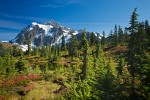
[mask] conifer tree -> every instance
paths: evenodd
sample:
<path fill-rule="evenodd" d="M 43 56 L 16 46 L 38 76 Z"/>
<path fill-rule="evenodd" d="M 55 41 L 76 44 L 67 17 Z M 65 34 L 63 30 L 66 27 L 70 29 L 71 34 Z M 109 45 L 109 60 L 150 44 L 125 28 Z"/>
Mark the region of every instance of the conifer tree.
<path fill-rule="evenodd" d="M 2 62 L 1 62 L 3 67 L 5 67 L 1 69 L 5 72 L 2 73 L 5 73 L 6 76 L 9 76 L 15 74 L 15 64 L 14 57 L 9 54 L 11 54 L 10 47 L 9 49 L 5 55 Z"/>
<path fill-rule="evenodd" d="M 46 58 L 51 58 L 51 48 L 49 43 L 47 43 L 46 48 Z"/>
<path fill-rule="evenodd" d="M 118 89 L 117 86 L 116 81 L 115 83 L 116 75 L 116 70 L 113 62 L 111 58 L 107 63 L 106 65 L 106 63 L 104 59 L 105 59 L 103 54 L 101 50 L 102 55 L 101 53 L 97 60 L 97 66 L 95 70 L 95 76 L 93 80 L 94 80 L 93 84 L 94 84 L 92 93 L 93 92 L 94 94 L 94 99 L 98 100 L 102 100 L 104 99 L 108 100 L 115 99 L 119 96 L 117 89 Z"/>
<path fill-rule="evenodd" d="M 3 59 L 0 55 L 0 78 L 3 78 L 6 74 L 6 67 L 3 65 L 5 64 Z"/>
<path fill-rule="evenodd" d="M 123 34 L 124 32 L 124 42 L 126 46 L 129 41 L 129 37 L 128 30 L 129 29 L 125 28 Z"/>
<path fill-rule="evenodd" d="M 65 36 L 63 35 L 62 37 L 62 41 L 61 50 L 64 51 L 66 50 L 66 45 L 65 40 Z"/>
<path fill-rule="evenodd" d="M 106 43 L 105 32 L 103 30 L 103 35 L 101 40 L 101 44 L 103 47 Z"/>
<path fill-rule="evenodd" d="M 148 21 L 146 19 L 145 23 L 145 27 L 146 37 L 146 41 L 145 46 L 147 50 L 150 50 L 150 26 Z"/>
<path fill-rule="evenodd" d="M 128 46 L 129 52 L 128 54 L 129 58 L 128 56 L 129 60 L 129 63 L 131 70 L 130 70 L 133 77 L 134 77 L 135 69 L 134 60 L 135 62 L 135 52 L 136 38 L 136 33 L 138 29 L 138 23 L 137 18 L 138 14 L 136 12 L 137 9 L 135 9 L 132 14 L 130 22 L 130 27 L 128 28 L 130 32 L 130 38 Z"/>
<path fill-rule="evenodd" d="M 88 42 L 86 38 L 86 34 L 84 31 L 82 38 L 82 45 L 84 48 L 83 52 L 84 50 L 84 58 L 83 65 L 81 71 L 82 69 L 81 75 L 82 73 L 81 79 L 83 80 L 87 77 L 88 63 L 89 63 L 88 60 L 88 46 L 89 46 Z"/>
<path fill-rule="evenodd" d="M 60 58 L 61 54 L 60 56 L 60 45 L 58 44 L 56 45 L 57 53 L 58 58 Z"/>
<path fill-rule="evenodd" d="M 96 58 L 98 58 L 100 54 L 101 46 L 99 38 L 97 41 L 96 50 Z M 98 38 L 98 37 L 97 36 L 97 38 Z"/>
<path fill-rule="evenodd" d="M 28 69 L 27 64 L 25 60 L 24 61 L 24 57 L 23 53 L 22 53 L 20 58 L 18 62 L 17 62 L 15 67 L 19 73 L 24 74 L 28 74 L 29 70 L 29 67 Z"/>
<path fill-rule="evenodd" d="M 118 32 L 117 25 L 115 25 L 114 32 L 114 40 L 113 38 L 114 42 L 114 46 L 117 46 L 118 44 Z"/>
<path fill-rule="evenodd" d="M 82 34 L 82 39 L 81 44 L 82 48 L 86 48 L 88 41 L 87 42 L 86 32 L 84 28 L 84 32 Z"/>
<path fill-rule="evenodd" d="M 28 40 L 27 42 L 28 48 L 28 50 L 27 53 L 29 57 L 31 53 L 31 40 Z"/>
<path fill-rule="evenodd" d="M 111 48 L 114 44 L 114 38 L 112 37 L 114 37 L 112 29 L 109 34 L 108 41 L 109 48 L 110 46 Z"/>
<path fill-rule="evenodd" d="M 79 46 L 78 40 L 76 36 L 72 34 L 71 40 L 69 44 L 69 55 L 72 57 L 77 57 L 78 55 L 78 44 Z"/>
<path fill-rule="evenodd" d="M 93 45 L 95 45 L 96 39 L 96 37 L 94 33 L 92 31 L 90 39 L 90 43 L 91 47 Z"/>
<path fill-rule="evenodd" d="M 39 55 L 39 48 L 34 48 L 34 55 L 37 56 Z"/>
<path fill-rule="evenodd" d="M 88 44 L 84 51 L 84 56 L 83 65 L 81 71 L 82 69 L 81 75 L 82 73 L 81 79 L 83 80 L 87 77 L 88 63 L 89 63 L 88 60 Z"/>
<path fill-rule="evenodd" d="M 122 75 L 122 71 L 124 66 L 125 66 L 125 63 L 123 58 L 121 58 L 118 65 L 118 75 Z"/>
<path fill-rule="evenodd" d="M 131 87 L 132 85 L 131 90 L 132 90 L 130 95 L 131 99 L 136 99 L 140 98 L 143 99 L 147 97 L 142 95 L 144 95 L 145 95 L 145 93 L 143 94 L 143 91 L 139 89 L 142 87 L 136 82 L 137 80 L 142 83 L 143 83 L 145 82 L 140 80 L 144 80 L 143 79 L 146 74 L 142 74 L 144 68 L 147 67 L 144 65 L 149 63 L 147 63 L 145 58 L 146 56 L 145 52 L 146 50 L 145 46 L 146 40 L 146 35 L 144 27 L 144 23 L 138 23 L 137 18 L 138 14 L 136 12 L 136 8 L 132 14 L 130 24 L 132 25 L 128 28 L 131 34 L 130 35 L 130 39 L 128 45 L 128 61 L 130 66 L 130 70 L 132 77 L 132 82 Z M 145 60 L 141 60 L 144 58 Z M 147 84 L 147 81 L 146 82 Z"/>
<path fill-rule="evenodd" d="M 57 49 L 58 51 L 57 47 L 57 43 L 54 47 L 54 54 L 53 59 L 54 61 L 58 60 L 58 53 Z"/>
<path fill-rule="evenodd" d="M 122 44 L 121 45 L 123 44 L 125 40 L 123 39 L 125 39 L 124 36 L 123 31 L 120 25 L 118 28 L 118 44 Z"/>

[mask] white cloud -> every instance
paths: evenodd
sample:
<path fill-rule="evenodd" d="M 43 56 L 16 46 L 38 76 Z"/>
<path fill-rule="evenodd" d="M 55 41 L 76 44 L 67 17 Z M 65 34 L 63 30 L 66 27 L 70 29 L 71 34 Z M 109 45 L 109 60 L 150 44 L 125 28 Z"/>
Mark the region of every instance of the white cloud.
<path fill-rule="evenodd" d="M 48 21 L 50 19 L 37 17 L 25 16 L 14 15 L 4 14 L 0 13 L 0 15 L 4 17 L 11 18 L 20 19 L 33 21 L 44 22 Z"/>
<path fill-rule="evenodd" d="M 0 41 L 8 41 L 14 39 L 17 35 L 19 33 L 15 32 L 7 32 L 3 31 L 5 32 L 0 31 Z"/>
<path fill-rule="evenodd" d="M 44 8 L 48 7 L 53 8 L 58 8 L 66 6 L 72 4 L 76 4 L 85 5 L 85 4 L 81 2 L 84 0 L 55 0 L 55 2 L 53 3 L 45 4 L 37 6 L 40 7 L 46 7 Z"/>
<path fill-rule="evenodd" d="M 0 27 L 2 28 L 6 28 L 11 29 L 20 30 L 27 25 L 25 24 L 16 22 L 5 20 L 1 20 L 0 18 Z"/>

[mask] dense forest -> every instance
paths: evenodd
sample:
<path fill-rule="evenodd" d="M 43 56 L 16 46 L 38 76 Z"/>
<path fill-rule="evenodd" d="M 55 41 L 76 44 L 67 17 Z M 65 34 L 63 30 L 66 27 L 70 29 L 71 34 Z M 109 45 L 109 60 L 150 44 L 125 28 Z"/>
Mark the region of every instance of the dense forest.
<path fill-rule="evenodd" d="M 104 30 L 102 36 L 93 33 L 88 37 L 85 29 L 82 34 L 82 38 L 80 42 L 74 34 L 67 44 L 63 35 L 61 44 L 52 45 L 51 47 L 49 43 L 45 46 L 34 48 L 31 47 L 31 41 L 29 40 L 27 44 L 29 49 L 25 52 L 24 52 L 15 45 L 4 43 L 0 43 L 0 100 L 149 100 L 150 98 L 150 26 L 148 21 L 140 22 L 138 20 L 138 14 L 136 8 L 131 15 L 130 26 L 123 29 L 119 25 L 115 25 L 113 30 L 111 30 L 109 35 L 106 38 Z"/>

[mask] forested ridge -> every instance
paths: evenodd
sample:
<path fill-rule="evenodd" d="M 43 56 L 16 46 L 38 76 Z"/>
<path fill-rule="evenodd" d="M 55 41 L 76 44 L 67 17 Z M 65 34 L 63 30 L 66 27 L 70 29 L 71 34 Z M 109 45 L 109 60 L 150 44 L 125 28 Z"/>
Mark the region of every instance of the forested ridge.
<path fill-rule="evenodd" d="M 150 100 L 150 34 L 150 26 L 148 20 L 142 22 L 138 21 L 138 16 L 137 9 L 134 9 L 129 22 L 130 26 L 123 29 L 119 25 L 115 25 L 113 30 L 111 30 L 109 35 L 106 37 L 104 30 L 100 39 L 100 34 L 93 33 L 89 36 L 84 28 L 81 41 L 74 35 L 72 35 L 70 40 L 67 44 L 63 35 L 61 44 L 57 44 L 52 46 L 47 42 L 47 46 L 42 46 L 37 48 L 31 49 L 31 40 L 28 40 L 27 45 L 28 45 L 28 49 L 25 53 L 15 45 L 8 44 L 4 43 L 0 43 L 0 100 L 54 100 Z"/>

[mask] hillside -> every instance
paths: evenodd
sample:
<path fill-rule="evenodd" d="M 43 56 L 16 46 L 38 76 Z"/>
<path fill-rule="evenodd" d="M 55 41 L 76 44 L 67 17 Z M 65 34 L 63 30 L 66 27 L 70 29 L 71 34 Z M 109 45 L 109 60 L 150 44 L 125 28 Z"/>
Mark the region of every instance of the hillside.
<path fill-rule="evenodd" d="M 12 42 L 12 44 L 8 43 L 0 43 L 0 100 L 68 100 L 120 100 L 124 99 L 131 100 L 149 100 L 150 96 L 150 44 L 150 26 L 146 20 L 144 23 L 137 20 L 137 14 L 135 9 L 132 14 L 130 23 L 130 27 L 124 29 L 127 31 L 122 31 L 122 27 L 115 25 L 114 29 L 108 37 L 105 37 L 105 31 L 102 36 L 93 32 L 90 33 L 85 30 L 79 31 L 82 33 L 75 34 L 69 32 L 71 29 L 63 27 L 52 21 L 44 24 L 45 25 L 34 23 L 21 31 Z M 52 40 L 45 44 L 45 39 L 47 36 L 52 38 Z M 36 45 L 35 39 L 41 39 L 40 45 Z M 22 50 L 22 46 L 26 46 L 26 50 Z M 67 33 L 63 32 L 68 29 Z"/>

